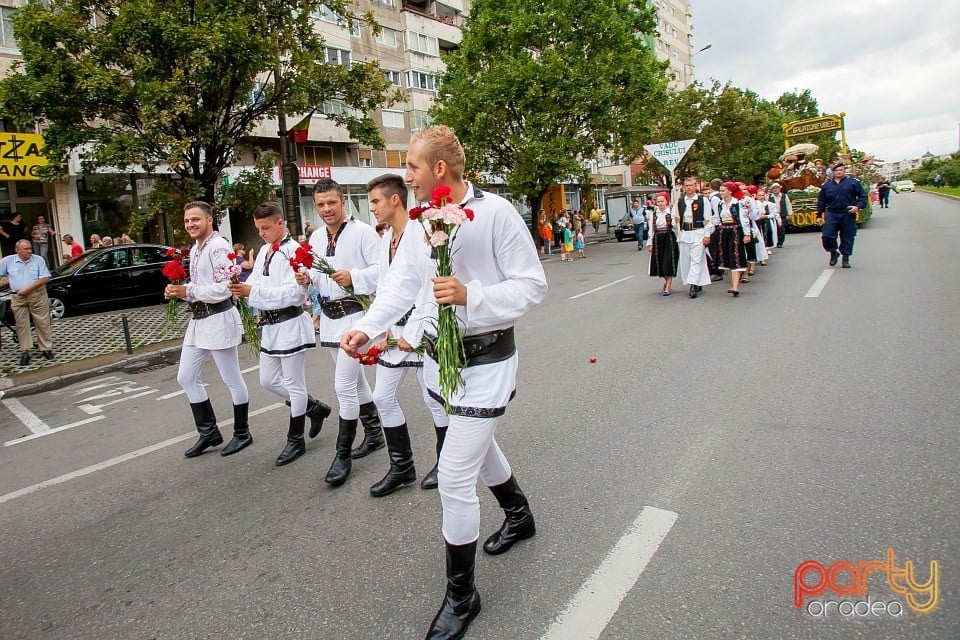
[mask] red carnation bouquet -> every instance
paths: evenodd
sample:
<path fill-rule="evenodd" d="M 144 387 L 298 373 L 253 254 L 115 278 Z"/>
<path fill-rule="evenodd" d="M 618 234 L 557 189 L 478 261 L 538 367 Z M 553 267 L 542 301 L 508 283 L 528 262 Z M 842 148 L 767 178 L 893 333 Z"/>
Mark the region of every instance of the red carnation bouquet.
<path fill-rule="evenodd" d="M 294 256 L 290 260 L 290 264 L 295 272 L 305 269 L 313 268 L 328 276 L 332 275 L 336 270 L 322 257 L 313 252 L 311 245 L 305 243 L 301 243 L 296 250 Z M 357 294 L 351 284 L 341 288 L 346 292 L 347 297 L 359 303 L 365 312 L 370 307 L 371 303 L 370 295 L 362 294 Z"/>
<path fill-rule="evenodd" d="M 380 355 L 385 351 L 397 347 L 399 343 L 398 339 L 389 336 L 384 342 L 372 347 L 367 351 L 363 353 L 358 353 L 353 356 L 356 359 L 363 365 L 374 365 L 378 364 Z M 421 356 L 424 354 L 425 348 L 423 344 L 413 349 L 413 352 Z"/>
<path fill-rule="evenodd" d="M 188 254 L 184 250 L 171 248 L 166 251 L 166 256 L 171 258 L 170 262 L 165 263 L 162 269 L 162 274 L 169 280 L 171 284 L 181 285 L 187 282 L 187 273 L 182 263 Z M 180 327 L 177 316 L 177 304 L 180 300 L 176 297 L 171 297 L 168 301 L 165 313 L 164 328 L 169 333 L 175 333 Z"/>
<path fill-rule="evenodd" d="M 474 219 L 473 211 L 452 202 L 450 186 L 438 185 L 431 194 L 431 200 L 428 206 L 415 207 L 408 212 L 410 219 L 419 221 L 423 226 L 432 249 L 432 257 L 437 263 L 437 277 L 453 276 L 453 243 L 458 230 L 465 223 Z M 463 386 L 462 371 L 466 364 L 461 331 L 454 307 L 450 304 L 440 304 L 438 310 L 436 329 L 437 334 L 434 350 L 439 367 L 439 379 L 440 395 L 444 398 L 445 406 L 449 412 L 449 399 Z"/>

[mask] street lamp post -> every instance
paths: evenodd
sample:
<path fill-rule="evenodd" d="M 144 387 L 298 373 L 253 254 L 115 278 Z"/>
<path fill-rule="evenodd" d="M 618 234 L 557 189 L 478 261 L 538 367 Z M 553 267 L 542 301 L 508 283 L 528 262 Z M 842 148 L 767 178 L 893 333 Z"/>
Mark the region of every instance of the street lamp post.
<path fill-rule="evenodd" d="M 692 61 L 695 56 L 711 48 L 712 48 L 712 43 L 708 43 L 702 47 L 691 55 L 689 65 L 690 71 L 690 75 L 692 75 L 693 65 Z M 687 79 L 689 82 L 689 77 Z"/>

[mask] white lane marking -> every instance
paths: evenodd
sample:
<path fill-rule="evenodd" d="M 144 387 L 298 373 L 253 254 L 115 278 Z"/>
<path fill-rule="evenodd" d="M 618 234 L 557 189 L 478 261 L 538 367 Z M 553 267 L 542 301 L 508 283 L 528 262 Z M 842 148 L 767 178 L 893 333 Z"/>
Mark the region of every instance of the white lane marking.
<path fill-rule="evenodd" d="M 240 373 L 243 374 L 249 373 L 249 372 L 257 370 L 259 367 L 259 365 L 255 365 L 246 369 L 241 370 Z"/>
<path fill-rule="evenodd" d="M 630 528 L 556 619 L 540 640 L 597 640 L 619 608 L 624 598 L 632 588 L 678 518 L 678 514 L 646 505 Z"/>
<path fill-rule="evenodd" d="M 140 393 L 127 396 L 108 402 L 98 405 L 92 405 L 88 404 L 78 405 L 79 409 L 90 415 L 101 413 L 104 407 L 123 402 L 158 392 L 158 389 L 148 388 L 149 390 Z"/>
<path fill-rule="evenodd" d="M 31 411 L 24 406 L 20 401 L 15 398 L 11 398 L 2 401 L 9 411 L 15 416 L 34 434 L 50 430 L 50 427 Z"/>
<path fill-rule="evenodd" d="M 625 281 L 636 277 L 635 275 L 631 275 L 614 281 L 601 286 L 579 294 L 570 297 L 569 300 L 574 300 L 599 291 L 609 287 Z"/>
<path fill-rule="evenodd" d="M 132 393 L 152 389 L 150 386 L 138 386 L 133 382 L 125 382 L 117 388 L 102 392 L 98 394 L 74 401 L 80 404 L 80 402 L 87 403 L 91 401 L 109 398 L 114 398 L 127 393 Z"/>
<path fill-rule="evenodd" d="M 807 292 L 804 297 L 807 298 L 818 298 L 836 270 L 832 269 L 825 269 L 820 275 Z"/>
<path fill-rule="evenodd" d="M 105 415 L 98 415 L 59 427 L 49 429 L 49 430 L 27 436 L 3 443 L 5 447 L 10 446 L 29 441 L 86 424 L 104 419 Z"/>
<path fill-rule="evenodd" d="M 85 386 L 81 388 L 76 388 L 71 390 L 71 395 L 81 395 L 97 389 L 113 386 L 120 384 L 122 384 L 116 376 L 110 376 L 105 378 L 98 378 L 95 382 L 99 383 L 89 386 Z"/>
<path fill-rule="evenodd" d="M 64 483 L 122 463 L 184 441 L 196 437 L 197 433 L 193 431 L 169 439 L 99 463 L 8 493 L 0 496 L 0 504 L 2 504 L 37 491 L 44 488 Z M 271 404 L 248 413 L 250 417 L 262 414 L 284 406 L 283 402 Z M 219 423 L 223 427 L 233 425 L 232 418 Z"/>

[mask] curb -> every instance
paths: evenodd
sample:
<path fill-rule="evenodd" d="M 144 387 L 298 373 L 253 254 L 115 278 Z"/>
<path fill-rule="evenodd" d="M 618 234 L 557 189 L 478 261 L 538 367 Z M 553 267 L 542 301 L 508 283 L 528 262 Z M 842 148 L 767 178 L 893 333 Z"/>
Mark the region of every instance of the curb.
<path fill-rule="evenodd" d="M 960 200 L 960 196 L 945 193 L 941 193 L 936 191 L 929 191 L 925 189 L 921 189 L 916 191 L 918 193 L 924 193 L 929 194 L 943 198 L 946 198 L 954 200 Z"/>
<path fill-rule="evenodd" d="M 44 377 L 36 382 L 27 381 L 20 385 L 11 378 L 0 379 L 0 397 L 19 397 L 57 389 L 95 376 L 118 371 L 133 373 L 146 368 L 161 365 L 168 366 L 178 362 L 182 341 L 178 339 L 175 346 L 166 346 L 159 349 L 128 355 L 122 351 L 88 359 L 101 362 L 87 363 L 86 359 L 59 366 L 63 373 L 58 374 L 49 370 L 38 372 Z M 72 365 L 84 365 L 88 367 L 75 371 L 68 371 Z M 25 373 L 24 378 L 36 378 Z"/>

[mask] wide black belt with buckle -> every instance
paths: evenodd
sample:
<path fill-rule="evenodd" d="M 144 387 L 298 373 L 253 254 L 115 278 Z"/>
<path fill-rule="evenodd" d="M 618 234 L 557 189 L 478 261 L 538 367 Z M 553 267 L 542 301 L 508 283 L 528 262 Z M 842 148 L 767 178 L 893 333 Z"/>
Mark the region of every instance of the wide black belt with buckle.
<path fill-rule="evenodd" d="M 261 323 L 269 325 L 272 324 L 278 324 L 285 321 L 296 318 L 304 313 L 303 308 L 298 306 L 292 306 L 275 310 L 260 310 Z"/>
<path fill-rule="evenodd" d="M 405 326 L 413 312 L 415 307 L 411 307 L 411 309 L 402 316 L 395 324 L 398 326 Z"/>
<path fill-rule="evenodd" d="M 209 317 L 216 314 L 225 312 L 233 307 L 233 298 L 229 298 L 215 303 L 208 303 L 197 301 L 188 303 L 193 319 L 201 319 Z"/>
<path fill-rule="evenodd" d="M 682 230 L 685 231 L 692 231 L 692 230 L 704 228 L 704 222 L 694 222 L 692 223 L 682 223 Z"/>
<path fill-rule="evenodd" d="M 466 367 L 496 363 L 509 359 L 516 351 L 514 328 L 510 327 L 506 329 L 468 336 L 463 338 L 464 351 L 467 359 Z M 436 361 L 435 343 L 436 337 L 426 335 L 426 354 Z"/>
<path fill-rule="evenodd" d="M 338 319 L 363 311 L 363 306 L 355 300 L 350 298 L 341 298 L 334 300 L 327 300 L 321 301 L 321 309 L 323 314 L 331 319 Z"/>

